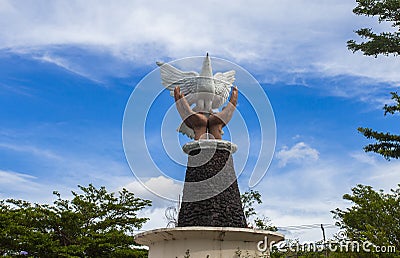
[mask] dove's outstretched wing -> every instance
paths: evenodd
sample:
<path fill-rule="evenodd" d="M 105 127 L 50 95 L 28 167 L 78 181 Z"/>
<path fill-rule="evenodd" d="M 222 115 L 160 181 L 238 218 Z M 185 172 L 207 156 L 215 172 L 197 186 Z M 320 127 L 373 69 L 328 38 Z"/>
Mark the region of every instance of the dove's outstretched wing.
<path fill-rule="evenodd" d="M 191 139 L 194 139 L 195 138 L 195 134 L 194 130 L 190 128 L 183 122 L 182 122 L 180 126 L 177 129 L 177 131 L 185 135 Z"/>
<path fill-rule="evenodd" d="M 167 63 L 160 62 L 156 62 L 159 67 L 160 65 L 162 84 L 163 86 L 170 90 L 171 95 L 173 95 L 174 87 L 179 86 L 181 91 L 185 96 L 190 106 L 194 102 L 193 94 L 196 93 L 197 85 L 196 81 L 199 74 L 193 71 L 187 72 L 182 71 L 178 69 Z"/>
<path fill-rule="evenodd" d="M 235 72 L 234 70 L 230 70 L 230 71 L 222 73 L 220 72 L 215 74 L 214 77 L 215 92 L 215 96 L 213 100 L 212 107 L 214 109 L 218 108 L 224 104 L 227 100 L 233 83 L 235 79 Z"/>

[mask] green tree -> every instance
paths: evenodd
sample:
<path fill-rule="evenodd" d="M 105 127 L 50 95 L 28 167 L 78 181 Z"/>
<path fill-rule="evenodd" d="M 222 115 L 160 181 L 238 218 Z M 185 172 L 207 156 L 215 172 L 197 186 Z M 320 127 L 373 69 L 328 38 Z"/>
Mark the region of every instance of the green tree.
<path fill-rule="evenodd" d="M 271 224 L 271 222 L 269 218 L 263 215 L 261 217 L 257 216 L 257 213 L 254 206 L 255 203 L 260 204 L 262 203 L 261 194 L 257 191 L 251 190 L 246 192 L 241 195 L 241 200 L 244 213 L 247 222 L 249 227 L 255 227 L 253 228 L 268 230 L 273 231 L 277 231 L 277 228 Z"/>
<path fill-rule="evenodd" d="M 367 152 L 374 152 L 382 155 L 385 159 L 389 160 L 392 158 L 398 159 L 400 156 L 400 135 L 392 134 L 388 132 L 384 133 L 385 132 L 379 132 L 370 128 L 359 127 L 358 130 L 361 133 L 367 138 L 376 140 L 376 142 L 365 146 L 364 149 Z M 400 97 L 396 92 L 391 92 L 392 98 L 395 102 L 395 105 L 384 105 L 384 115 L 391 114 L 395 114 L 396 112 L 400 112 Z"/>
<path fill-rule="evenodd" d="M 354 203 L 354 205 L 346 210 L 337 209 L 333 211 L 334 217 L 338 220 L 338 224 L 347 232 L 347 236 L 352 240 L 361 241 L 369 241 L 377 245 L 392 245 L 396 247 L 397 254 L 392 254 L 386 255 L 390 257 L 398 257 L 400 245 L 400 188 L 393 190 L 388 195 L 382 191 L 375 191 L 369 186 L 358 185 L 352 189 L 352 194 L 347 194 L 342 197 Z M 357 15 L 373 16 L 377 17 L 379 22 L 389 23 L 394 30 L 378 33 L 373 32 L 371 28 L 362 28 L 355 32 L 366 41 L 359 43 L 351 39 L 347 43 L 348 48 L 354 52 L 359 51 L 368 56 L 389 55 L 398 56 L 400 52 L 400 0 L 356 0 L 357 5 L 352 11 Z M 388 160 L 392 158 L 398 159 L 400 156 L 400 135 L 393 134 L 388 132 L 379 132 L 370 128 L 361 127 L 357 130 L 367 138 L 376 140 L 377 141 L 364 147 L 364 151 L 378 153 Z M 384 115 L 400 112 L 400 96 L 395 92 L 391 92 L 392 98 L 394 105 L 384 105 Z M 384 255 L 370 254 L 368 257 L 381 257 Z"/>
<path fill-rule="evenodd" d="M 134 241 L 132 234 L 134 230 L 141 228 L 148 218 L 141 218 L 137 216 L 137 212 L 151 205 L 151 201 L 138 198 L 132 193 L 124 189 L 118 192 L 118 196 L 107 191 L 104 187 L 96 188 L 91 183 L 88 187 L 78 186 L 82 193 L 72 192 L 73 196 L 72 200 L 62 199 L 58 192 L 54 192 L 57 198 L 52 205 L 44 204 L 33 204 L 20 200 L 9 199 L 0 201 L 0 254 L 6 254 L 15 256 L 23 252 L 27 252 L 29 256 L 40 257 L 147 257 L 147 251 L 133 249 Z"/>
<path fill-rule="evenodd" d="M 378 34 L 372 31 L 372 28 L 363 28 L 356 31 L 356 33 L 362 38 L 366 40 L 358 44 L 355 40 L 349 40 L 347 43 L 348 48 L 354 52 L 359 51 L 368 56 L 389 55 L 399 56 L 400 50 L 400 0 L 356 0 L 357 4 L 353 11 L 356 15 L 375 16 L 377 17 L 379 22 L 383 22 L 390 23 L 393 31 L 382 32 Z M 367 152 L 374 152 L 379 154 L 388 159 L 393 158 L 398 159 L 400 156 L 400 135 L 395 134 L 379 132 L 369 128 L 361 127 L 357 130 L 369 139 L 376 139 L 375 143 L 365 146 L 364 149 Z M 395 105 L 385 105 L 384 110 L 384 115 L 400 112 L 400 98 L 397 92 L 391 92 Z"/>
<path fill-rule="evenodd" d="M 342 210 L 338 208 L 333 212 L 335 220 L 337 219 L 337 225 L 341 227 L 346 232 L 347 238 L 354 241 L 363 242 L 368 241 L 378 246 L 395 246 L 397 256 L 393 254 L 388 254 L 389 257 L 399 257 L 400 251 L 400 183 L 397 189 L 391 191 L 391 193 L 385 193 L 381 190 L 376 192 L 371 186 L 358 185 L 352 189 L 352 194 L 345 194 L 343 197 L 344 199 L 352 202 L 352 207 Z"/>
<path fill-rule="evenodd" d="M 40 254 L 45 255 L 55 252 L 52 235 L 47 233 L 47 229 L 42 226 L 45 215 L 38 205 L 33 205 L 28 202 L 20 200 L 10 200 L 6 201 L 2 200 L 0 203 L 0 255 L 6 254 L 14 256 L 31 249 L 31 255 L 36 255 Z"/>
<path fill-rule="evenodd" d="M 400 0 L 356 0 L 357 4 L 353 11 L 356 15 L 377 16 L 379 22 L 389 22 L 394 29 L 394 32 L 383 32 L 378 34 L 372 31 L 372 28 L 363 28 L 356 31 L 357 34 L 362 38 L 366 39 L 366 41 L 359 43 L 353 40 L 347 41 L 348 48 L 354 52 L 358 51 L 362 51 L 364 55 L 372 56 L 376 57 L 381 54 L 386 55 L 399 55 L 400 51 Z"/>

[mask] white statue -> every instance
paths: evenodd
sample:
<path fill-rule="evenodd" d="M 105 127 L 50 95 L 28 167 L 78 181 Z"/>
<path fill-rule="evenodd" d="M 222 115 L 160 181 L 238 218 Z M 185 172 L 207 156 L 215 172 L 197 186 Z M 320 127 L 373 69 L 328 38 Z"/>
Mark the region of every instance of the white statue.
<path fill-rule="evenodd" d="M 162 83 L 163 86 L 170 90 L 171 96 L 173 96 L 175 87 L 179 86 L 186 99 L 190 106 L 195 105 L 192 109 L 196 112 L 201 112 L 207 115 L 213 113 L 213 109 L 217 109 L 223 105 L 228 99 L 232 85 L 235 79 L 235 71 L 231 70 L 223 73 L 219 72 L 213 75 L 210 57 L 209 58 L 208 52 L 203 62 L 202 69 L 200 74 L 194 71 L 186 72 L 180 70 L 167 63 L 157 62 L 157 65 L 160 66 Z M 178 128 L 181 133 L 185 134 L 191 138 L 194 138 L 194 134 L 193 130 L 186 126 L 183 122 L 179 128 Z"/>

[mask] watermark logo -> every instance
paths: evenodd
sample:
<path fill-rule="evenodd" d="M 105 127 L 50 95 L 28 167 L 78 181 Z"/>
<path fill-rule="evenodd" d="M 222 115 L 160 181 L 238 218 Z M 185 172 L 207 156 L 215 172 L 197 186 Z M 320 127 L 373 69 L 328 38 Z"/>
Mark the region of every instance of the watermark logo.
<path fill-rule="evenodd" d="M 297 241 L 284 241 L 276 243 L 272 240 L 269 244 L 267 236 L 265 236 L 264 240 L 257 242 L 257 250 L 261 252 L 268 252 L 275 251 L 283 253 L 290 252 L 322 252 L 325 250 L 332 252 L 339 252 L 350 253 L 348 252 L 358 253 L 362 252 L 367 253 L 396 253 L 396 247 L 392 245 L 376 245 L 369 241 L 356 241 L 348 239 L 345 231 L 340 231 L 336 234 L 337 240 L 329 240 L 325 242 L 322 241 L 318 242 L 307 242 L 301 243 Z"/>
<path fill-rule="evenodd" d="M 277 243 L 274 241 L 268 242 L 268 238 L 266 235 L 263 240 L 259 241 L 257 244 L 257 250 L 263 253 L 267 252 L 271 252 L 270 247 L 275 246 L 273 245 Z"/>
<path fill-rule="evenodd" d="M 167 182 L 178 190 L 177 186 L 183 187 L 185 171 L 188 157 L 182 150 L 182 146 L 192 140 L 181 134 L 176 130 L 181 124 L 182 120 L 177 111 L 174 100 L 169 91 L 162 86 L 161 81 L 160 68 L 156 68 L 145 76 L 135 87 L 126 105 L 122 127 L 123 143 L 125 155 L 132 172 L 142 185 L 158 196 L 171 200 L 176 200 L 178 191 L 165 191 Z M 223 59 L 212 58 L 213 73 L 217 73 L 231 70 L 235 70 L 235 80 L 233 84 L 239 89 L 238 103 L 232 119 L 223 130 L 223 139 L 230 141 L 238 145 L 238 149 L 234 156 L 235 170 L 238 177 L 246 178 L 247 186 L 251 188 L 258 184 L 267 171 L 275 151 L 276 131 L 275 119 L 272 108 L 264 89 L 250 73 L 238 65 Z M 183 71 L 198 71 L 202 64 L 204 57 L 190 57 L 169 62 L 175 67 Z M 207 199 L 219 193 L 214 191 L 210 193 L 202 194 L 200 199 Z M 231 182 L 226 182 L 228 188 Z M 186 201 L 199 201 L 194 199 Z M 225 187 L 221 187 L 222 192 Z"/>

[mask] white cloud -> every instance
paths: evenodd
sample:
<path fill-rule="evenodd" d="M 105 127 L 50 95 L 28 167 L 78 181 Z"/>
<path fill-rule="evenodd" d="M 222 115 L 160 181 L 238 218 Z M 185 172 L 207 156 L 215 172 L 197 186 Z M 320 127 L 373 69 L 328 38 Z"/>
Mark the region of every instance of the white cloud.
<path fill-rule="evenodd" d="M 159 207 L 161 206 L 147 208 L 143 210 L 138 213 L 139 216 L 149 218 L 150 220 L 144 224 L 142 230 L 150 230 L 160 228 L 165 228 L 167 225 L 169 221 L 167 219 L 165 215 L 165 212 L 167 207 L 164 204 L 163 206 Z M 172 203 L 170 203 L 170 206 L 176 206 Z"/>
<path fill-rule="evenodd" d="M 53 56 L 49 53 L 44 53 L 43 55 L 37 56 L 33 58 L 44 62 L 46 62 L 51 63 L 77 75 L 87 78 L 97 83 L 102 84 L 102 82 L 95 78 L 92 78 L 92 75 L 88 73 L 85 73 L 83 68 L 78 66 L 79 67 L 75 67 L 76 65 L 69 60 L 65 58 L 58 56 Z"/>
<path fill-rule="evenodd" d="M 350 202 L 343 200 L 342 196 L 347 193 L 351 193 L 351 188 L 358 184 L 371 185 L 375 190 L 382 189 L 388 192 L 400 182 L 400 161 L 394 160 L 389 162 L 380 157 L 360 152 L 351 152 L 343 155 L 325 155 L 314 162 L 295 166 L 278 167 L 273 165 L 267 175 L 256 188 L 262 195 L 263 204 L 256 208 L 259 214 L 269 217 L 274 225 L 283 227 L 316 224 L 335 224 L 331 211 L 338 208 L 344 209 L 349 206 Z M 302 230 L 291 230 L 285 233 L 290 238 L 299 238 L 303 241 L 317 241 L 321 239 L 321 228 Z M 338 230 L 332 227 L 326 237 L 330 238 Z"/>
<path fill-rule="evenodd" d="M 0 148 L 5 148 L 13 151 L 22 152 L 26 152 L 31 154 L 37 156 L 48 159 L 59 160 L 63 159 L 58 155 L 52 151 L 47 149 L 39 148 L 35 146 L 31 145 L 24 145 L 5 143 L 1 143 L 0 141 Z"/>
<path fill-rule="evenodd" d="M 116 69 L 116 62 L 104 60 L 91 67 L 70 61 L 75 57 L 64 50 L 62 46 L 73 46 L 82 48 L 80 55 L 95 51 L 99 55 L 110 55 L 131 68 L 134 63 L 142 65 L 151 64 L 155 67 L 154 60 L 161 58 L 178 58 L 196 55 L 203 55 L 208 50 L 212 55 L 230 59 L 251 68 L 252 73 L 258 74 L 258 79 L 268 82 L 283 81 L 287 83 L 308 84 L 304 78 L 314 74 L 329 76 L 344 75 L 365 76 L 380 81 L 396 83 L 400 82 L 400 59 L 382 57 L 375 59 L 353 54 L 346 49 L 346 40 L 357 37 L 352 31 L 358 28 L 371 26 L 380 29 L 388 29 L 387 25 L 377 23 L 374 18 L 356 17 L 351 11 L 356 4 L 345 0 L 339 1 L 259 1 L 250 5 L 238 2 L 229 4 L 212 1 L 204 1 L 196 3 L 187 3 L 176 1 L 143 3 L 128 1 L 116 1 L 103 3 L 88 1 L 46 1 L 41 3 L 24 1 L 3 1 L 0 22 L 2 26 L 0 48 L 29 53 L 33 52 L 44 60 L 60 65 L 66 69 L 93 79 L 102 72 L 96 72 L 99 63 L 110 63 L 106 70 L 110 74 L 121 73 L 120 69 Z M 355 86 L 344 85 L 340 90 L 351 93 Z M 125 68 L 126 76 L 133 71 Z M 330 87 L 326 87 L 327 92 L 331 91 Z"/>
<path fill-rule="evenodd" d="M 26 174 L 14 172 L 12 171 L 6 171 L 0 170 L 0 175 L 1 175 L 0 179 L 0 183 L 5 185 L 14 182 L 27 182 L 31 180 L 36 178 L 36 177 Z"/>
<path fill-rule="evenodd" d="M 133 181 L 126 184 L 123 187 L 133 192 L 142 198 L 147 199 L 153 200 L 158 204 L 164 200 L 178 200 L 178 196 L 182 193 L 183 185 L 163 176 L 159 176 L 150 178 L 145 181 L 141 182 L 137 181 Z"/>
<path fill-rule="evenodd" d="M 386 191 L 390 191 L 390 189 L 397 188 L 397 186 L 400 182 L 400 162 L 397 160 L 387 161 L 382 158 L 375 166 L 371 166 L 367 169 L 361 173 L 362 177 L 360 177 L 357 183 L 374 186 L 375 190 L 382 189 Z"/>
<path fill-rule="evenodd" d="M 319 159 L 319 152 L 315 149 L 310 147 L 310 146 L 303 142 L 300 142 L 289 148 L 287 146 L 283 146 L 281 150 L 277 152 L 275 156 L 279 161 L 279 165 L 282 167 L 286 166 L 289 163 L 293 162 L 298 163 L 302 162 L 315 161 Z"/>
<path fill-rule="evenodd" d="M 38 178 L 29 174 L 14 172 L 16 171 L 0 170 L 0 195 L 4 195 L 10 192 L 27 193 L 37 192 L 41 187 L 41 185 L 34 181 Z M 7 196 L 10 197 L 12 196 Z"/>
<path fill-rule="evenodd" d="M 0 88 L 3 92 L 6 91 L 11 92 L 16 94 L 25 96 L 30 97 L 34 96 L 31 93 L 31 89 L 25 86 L 21 85 L 15 86 L 16 85 L 11 86 L 0 82 Z"/>
<path fill-rule="evenodd" d="M 274 167 L 256 188 L 262 195 L 263 204 L 256 208 L 259 215 L 264 215 L 270 218 L 273 225 L 280 227 L 286 228 L 290 226 L 295 226 L 317 224 L 334 224 L 334 220 L 330 211 L 338 207 L 342 207 L 346 204 L 341 199 L 342 195 L 349 191 L 351 183 L 346 180 L 342 181 L 343 177 L 342 173 L 347 169 L 336 165 L 337 164 L 319 160 L 317 164 L 310 164 L 303 166 L 297 166 L 291 169 Z M 306 230 L 288 230 L 284 232 L 287 238 L 298 238 L 302 241 L 318 241 L 321 237 L 321 229 L 308 229 Z M 328 233 L 327 238 L 332 237 Z M 332 234 L 336 232 L 329 232 Z"/>
<path fill-rule="evenodd" d="M 350 156 L 356 160 L 358 162 L 364 163 L 367 164 L 374 166 L 376 166 L 378 162 L 376 155 L 377 154 L 368 154 L 364 152 L 358 151 L 360 152 L 355 152 L 350 154 Z"/>

